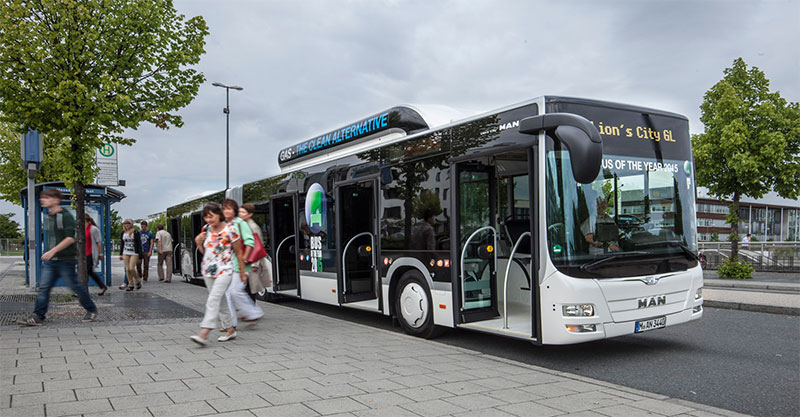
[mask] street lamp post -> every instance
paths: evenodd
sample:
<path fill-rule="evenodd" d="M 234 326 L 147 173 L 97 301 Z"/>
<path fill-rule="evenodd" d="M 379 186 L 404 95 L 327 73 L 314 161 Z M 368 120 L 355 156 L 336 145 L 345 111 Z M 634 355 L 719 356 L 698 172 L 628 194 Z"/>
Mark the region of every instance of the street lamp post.
<path fill-rule="evenodd" d="M 226 114 L 226 185 L 225 190 L 227 191 L 229 188 L 229 116 L 230 112 L 229 101 L 229 90 L 232 89 L 240 91 L 243 90 L 243 87 L 237 86 L 230 86 L 217 82 L 215 82 L 211 84 L 216 87 L 225 88 L 226 90 L 226 106 L 223 110 L 223 113 Z"/>

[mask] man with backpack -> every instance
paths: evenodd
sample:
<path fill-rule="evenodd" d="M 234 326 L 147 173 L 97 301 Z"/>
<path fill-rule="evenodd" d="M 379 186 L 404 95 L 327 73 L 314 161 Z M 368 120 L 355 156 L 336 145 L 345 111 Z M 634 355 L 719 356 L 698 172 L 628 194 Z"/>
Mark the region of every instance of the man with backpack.
<path fill-rule="evenodd" d="M 61 207 L 62 193 L 56 189 L 45 189 L 40 194 L 40 204 L 48 210 L 44 223 L 47 239 L 45 246 L 46 251 L 41 256 L 42 263 L 41 280 L 38 290 L 34 311 L 28 318 L 19 320 L 20 324 L 31 326 L 41 326 L 45 319 L 49 304 L 49 297 L 53 286 L 59 278 L 63 278 L 77 296 L 81 305 L 87 311 L 82 322 L 94 322 L 97 316 L 97 307 L 91 299 L 86 288 L 78 282 L 76 270 L 77 264 L 77 256 L 75 219 L 71 213 Z"/>

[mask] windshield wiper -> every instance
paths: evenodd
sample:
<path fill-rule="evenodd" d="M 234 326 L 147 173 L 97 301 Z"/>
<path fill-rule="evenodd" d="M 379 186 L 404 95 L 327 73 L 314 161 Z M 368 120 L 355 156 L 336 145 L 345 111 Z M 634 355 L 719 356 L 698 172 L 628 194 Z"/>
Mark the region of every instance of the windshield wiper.
<path fill-rule="evenodd" d="M 637 244 L 637 246 L 642 247 L 649 247 L 663 245 L 668 245 L 677 247 L 682 250 L 680 251 L 684 254 L 691 260 L 699 261 L 699 256 L 690 249 L 686 244 L 681 241 L 666 240 L 664 241 L 646 242 Z"/>
<path fill-rule="evenodd" d="M 585 272 L 590 272 L 600 266 L 610 261 L 625 258 L 632 256 L 645 255 L 651 254 L 650 252 L 640 251 L 629 251 L 627 252 L 623 252 L 615 253 L 610 256 L 583 264 L 580 267 L 581 270 Z"/>

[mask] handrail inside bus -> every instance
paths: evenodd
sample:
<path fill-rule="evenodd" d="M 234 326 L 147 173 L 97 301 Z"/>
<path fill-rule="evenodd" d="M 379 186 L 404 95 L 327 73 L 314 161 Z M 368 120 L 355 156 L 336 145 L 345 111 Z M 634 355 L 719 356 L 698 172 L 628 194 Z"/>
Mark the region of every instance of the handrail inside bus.
<path fill-rule="evenodd" d="M 503 310 L 504 324 L 503 329 L 508 329 L 507 299 L 508 278 L 514 256 L 518 247 L 522 241 L 525 236 L 529 237 L 532 235 L 528 230 L 520 235 L 511 252 L 505 273 L 504 280 L 504 289 Z"/>
<path fill-rule="evenodd" d="M 370 251 L 371 255 L 372 263 L 371 269 L 374 269 L 376 262 L 375 263 L 374 237 L 371 232 L 363 232 L 356 235 L 348 241 L 344 248 L 342 252 L 342 280 L 343 290 L 342 295 L 345 295 L 347 292 L 346 279 L 346 265 L 345 258 L 349 245 L 356 239 L 362 236 L 366 235 L 370 236 L 371 243 L 373 250 Z"/>
<path fill-rule="evenodd" d="M 485 226 L 474 231 L 465 242 L 462 251 L 460 260 L 461 274 L 461 281 L 462 279 L 461 288 L 461 308 L 463 311 L 465 300 L 465 279 L 466 277 L 464 267 L 464 259 L 468 245 L 472 238 L 480 232 L 486 230 L 490 230 L 493 232 L 494 248 L 492 252 L 494 255 L 494 259 L 495 267 L 496 269 L 497 257 L 497 232 L 495 228 L 491 226 Z"/>
<path fill-rule="evenodd" d="M 279 257 L 279 252 L 282 244 L 286 242 L 288 239 L 293 238 L 297 235 L 293 234 L 292 234 L 281 241 L 277 247 L 275 254 L 276 272 L 276 277 L 275 284 L 279 284 L 280 280 Z"/>

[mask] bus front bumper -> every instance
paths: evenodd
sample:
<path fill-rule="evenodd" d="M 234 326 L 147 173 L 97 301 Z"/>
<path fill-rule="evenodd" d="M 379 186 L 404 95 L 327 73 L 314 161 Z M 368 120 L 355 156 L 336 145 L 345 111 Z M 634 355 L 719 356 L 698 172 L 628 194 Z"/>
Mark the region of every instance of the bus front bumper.
<path fill-rule="evenodd" d="M 653 328 L 652 330 L 641 330 L 637 332 L 637 323 L 639 323 L 639 327 L 645 327 L 642 325 L 652 320 L 659 319 L 656 317 L 633 321 L 616 323 L 615 322 L 602 324 L 606 339 L 607 338 L 640 333 L 651 331 L 657 331 L 660 327 Z M 672 326 L 684 323 L 701 318 L 703 314 L 702 303 L 697 306 L 664 316 L 666 320 L 663 328 Z"/>

